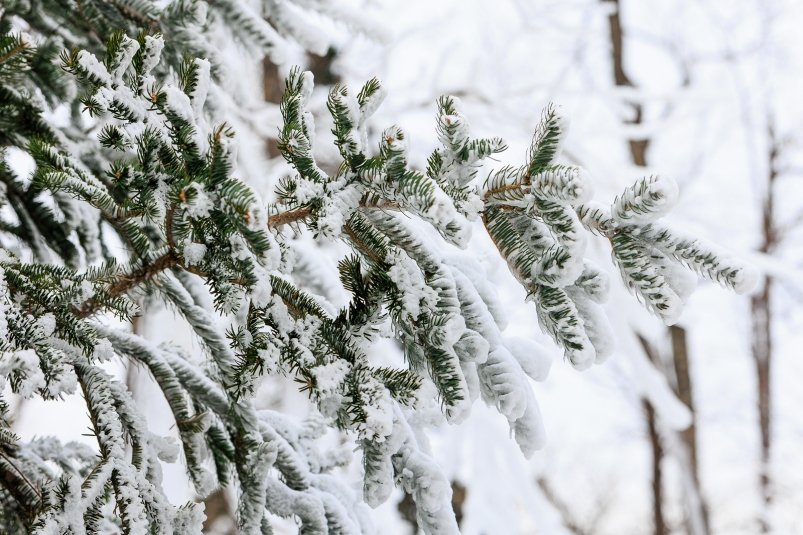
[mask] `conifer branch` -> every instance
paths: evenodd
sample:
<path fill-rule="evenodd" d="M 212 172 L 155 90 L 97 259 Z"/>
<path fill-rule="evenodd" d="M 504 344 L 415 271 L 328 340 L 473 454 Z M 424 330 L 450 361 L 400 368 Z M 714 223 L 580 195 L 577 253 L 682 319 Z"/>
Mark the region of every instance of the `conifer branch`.
<path fill-rule="evenodd" d="M 106 291 L 107 295 L 113 298 L 121 296 L 142 284 L 151 280 L 163 272 L 179 265 L 181 259 L 171 250 L 142 266 L 136 270 L 128 274 L 117 276 L 115 282 L 108 286 Z M 80 318 L 87 318 L 101 309 L 103 305 L 95 299 L 91 298 L 74 309 L 75 315 Z"/>
<path fill-rule="evenodd" d="M 276 228 L 284 225 L 291 224 L 304 220 L 312 214 L 312 207 L 304 207 L 293 210 L 270 215 L 268 221 L 268 228 Z"/>
<path fill-rule="evenodd" d="M 20 38 L 17 44 L 7 51 L 0 55 L 0 66 L 8 62 L 17 56 L 30 49 L 30 45 L 26 42 Z"/>
<path fill-rule="evenodd" d="M 249 44 L 270 48 L 300 27 L 277 2 L 269 22 L 237 0 L 214 1 L 210 18 L 194 3 L 172 3 L 161 13 L 146 2 L 80 1 L 78 22 L 67 20 L 63 39 L 84 36 L 62 59 L 63 70 L 87 91 L 80 98 L 65 89 L 63 105 L 83 106 L 92 118 L 91 136 L 51 126 L 37 103 L 26 102 L 24 90 L 66 75 L 44 76 L 49 61 L 33 62 L 8 35 L 0 47 L 0 82 L 12 120 L 0 143 L 27 151 L 37 164 L 31 186 L 16 178 L 8 166 L 0 165 L 0 178 L 14 218 L 0 214 L 0 231 L 35 262 L 0 255 L 0 382 L 19 395 L 55 399 L 82 389 L 101 454 L 78 455 L 76 466 L 58 466 L 47 459 L 14 458 L 13 449 L 34 447 L 7 434 L 0 403 L 0 516 L 47 533 L 94 532 L 111 521 L 128 533 L 202 531 L 200 507 L 172 507 L 162 489 L 158 463 L 177 459 L 176 448 L 151 433 L 125 388 L 97 364 L 116 355 L 147 366 L 174 416 L 190 479 L 200 497 L 231 481 L 238 490 L 238 528 L 242 533 L 270 532 L 267 513 L 301 519 L 302 531 L 358 533 L 372 531 L 360 507 L 383 503 L 397 483 L 415 499 L 425 533 L 457 533 L 446 477 L 420 446 L 408 418 L 435 391 L 447 421 L 459 422 L 480 397 L 505 417 L 522 452 L 528 456 L 544 444 L 544 432 L 527 378 L 543 379 L 548 369 L 534 344 L 512 342 L 504 332 L 503 307 L 478 262 L 465 253 L 478 220 L 534 305 L 538 323 L 576 368 L 583 369 L 611 354 L 601 304 L 608 290 L 606 275 L 586 258 L 586 242 L 592 234 L 608 238 L 621 279 L 643 304 L 666 321 L 674 321 L 691 288 L 680 274 L 693 272 L 742 292 L 751 284 L 745 268 L 708 244 L 679 233 L 660 221 L 677 199 L 674 183 L 658 175 L 638 181 L 607 205 L 593 204 L 590 181 L 581 169 L 558 162 L 566 124 L 555 106 L 546 108 L 523 165 L 493 171 L 482 187 L 475 179 L 486 159 L 508 148 L 501 138 L 474 139 L 458 99 L 446 95 L 437 100 L 437 145 L 421 170 L 414 167 L 407 133 L 392 125 L 373 141 L 368 123 L 385 95 L 379 80 L 371 79 L 358 92 L 337 84 L 326 101 L 341 162 L 330 176 L 314 158 L 315 122 L 308 106 L 313 89 L 312 75 L 293 68 L 285 84 L 278 149 L 296 172 L 279 183 L 276 204 L 266 209 L 256 191 L 235 177 L 234 131 L 225 124 L 212 128 L 204 103 L 217 74 L 216 51 L 206 47 L 200 27 L 234 23 Z M 130 320 L 136 308 L 128 296 L 144 286 L 176 310 L 179 319 L 200 340 L 206 363 L 169 344 L 158 346 L 91 316 L 105 312 Z M 316 421 L 299 424 L 269 411 L 255 411 L 252 398 L 262 375 L 291 376 L 317 409 Z M 315 439 L 334 427 L 358 444 L 364 468 L 362 500 L 328 473 L 339 461 L 318 453 Z M 304 237 L 348 243 L 354 252 L 338 262 L 336 276 L 349 298 L 339 309 L 326 300 L 328 278 L 315 252 L 304 251 Z M 404 365 L 379 367 L 369 347 L 383 337 L 402 348 Z M 193 43 L 189 50 L 142 31 L 146 25 Z M 126 268 L 112 261 L 120 242 L 126 246 Z M 42 191 L 52 206 L 38 200 Z"/>

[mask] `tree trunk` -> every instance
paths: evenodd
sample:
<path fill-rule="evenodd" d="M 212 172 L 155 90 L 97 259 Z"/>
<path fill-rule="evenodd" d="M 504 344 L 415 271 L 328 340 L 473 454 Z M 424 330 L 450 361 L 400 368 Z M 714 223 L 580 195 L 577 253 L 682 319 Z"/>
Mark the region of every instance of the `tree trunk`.
<path fill-rule="evenodd" d="M 685 328 L 672 325 L 669 329 L 671 338 L 674 368 L 676 377 L 676 386 L 675 390 L 678 397 L 691 411 L 692 417 L 692 423 L 688 428 L 680 432 L 681 438 L 688 451 L 690 463 L 694 479 L 698 480 L 698 468 L 696 440 L 696 427 L 693 396 L 691 382 L 691 376 L 689 368 L 688 353 Z"/>
<path fill-rule="evenodd" d="M 772 316 L 770 306 L 770 278 L 765 278 L 763 290 L 751 298 L 752 336 L 752 353 L 756 368 L 757 386 L 757 403 L 760 438 L 760 453 L 759 486 L 764 509 L 759 520 L 761 530 L 764 534 L 770 531 L 770 523 L 766 516 L 772 501 L 772 495 L 770 471 L 772 418 L 771 383 L 772 346 L 771 337 L 771 328 Z"/>
<path fill-rule="evenodd" d="M 673 360 L 675 375 L 675 392 L 678 397 L 689 409 L 692 419 L 688 428 L 680 432 L 679 436 L 686 455 L 682 462 L 686 462 L 690 480 L 689 484 L 693 485 L 696 496 L 687 496 L 688 517 L 687 528 L 688 533 L 710 533 L 708 510 L 701 491 L 699 474 L 696 429 L 696 414 L 693 395 L 692 380 L 689 363 L 687 342 L 685 329 L 672 325 L 669 329 L 671 340 Z"/>
<path fill-rule="evenodd" d="M 771 305 L 772 279 L 765 275 L 762 290 L 751 297 L 752 342 L 751 349 L 756 370 L 757 404 L 760 444 L 759 488 L 763 507 L 759 519 L 759 525 L 762 533 L 770 532 L 769 510 L 772 503 L 771 453 L 772 439 L 772 363 L 773 357 L 772 334 L 772 312 Z M 781 143 L 777 138 L 771 123 L 768 129 L 769 150 L 767 160 L 767 188 L 762 206 L 762 241 L 759 251 L 765 254 L 772 254 L 779 239 L 774 215 L 774 187 L 779 174 L 778 165 Z"/>
<path fill-rule="evenodd" d="M 663 502 L 663 481 L 662 464 L 664 456 L 664 452 L 656 418 L 655 409 L 647 399 L 642 399 L 642 409 L 646 419 L 648 435 L 652 456 L 652 475 L 651 488 L 652 492 L 654 535 L 666 535 L 668 532 L 665 520 Z M 619 87 L 632 87 L 633 84 L 627 75 L 624 66 L 624 33 L 620 16 L 620 0 L 602 0 L 613 5 L 608 17 L 608 21 L 611 49 L 611 62 L 614 84 Z M 649 146 L 649 139 L 636 139 L 630 138 L 628 142 L 632 164 L 641 167 L 647 167 L 647 150 Z M 643 108 L 639 103 L 630 102 L 634 114 L 623 122 L 630 124 L 640 124 L 642 120 Z M 645 340 L 641 339 L 645 351 L 652 362 L 657 363 L 656 356 Z"/>
<path fill-rule="evenodd" d="M 663 483 L 662 462 L 664 454 L 661 438 L 658 428 L 655 410 L 650 402 L 645 399 L 642 402 L 645 416 L 647 423 L 648 434 L 653 461 L 652 466 L 652 490 L 654 535 L 667 535 L 668 531 L 664 516 L 663 499 Z"/>
<path fill-rule="evenodd" d="M 652 459 L 651 489 L 652 493 L 654 535 L 667 535 L 668 529 L 665 520 L 663 498 L 663 472 L 662 467 L 665 454 L 655 409 L 648 399 L 642 398 L 642 408 L 647 425 L 648 438 Z M 647 357 L 653 365 L 661 369 L 659 355 L 653 346 L 641 335 L 637 334 L 638 339 Z"/>

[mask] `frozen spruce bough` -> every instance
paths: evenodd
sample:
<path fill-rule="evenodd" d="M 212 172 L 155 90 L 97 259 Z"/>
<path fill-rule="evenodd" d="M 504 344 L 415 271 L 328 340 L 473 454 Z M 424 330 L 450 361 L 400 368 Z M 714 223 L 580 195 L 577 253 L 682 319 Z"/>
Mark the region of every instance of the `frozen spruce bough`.
<path fill-rule="evenodd" d="M 104 59 L 79 51 L 63 55 L 63 67 L 86 86 L 83 104 L 96 120 L 89 143 L 113 162 L 100 170 L 65 150 L 56 139 L 35 139 L 27 146 L 37 165 L 33 181 L 43 193 L 70 198 L 100 229 L 94 247 L 106 255 L 95 266 L 23 261 L 3 250 L 0 262 L 0 382 L 18 394 L 51 399 L 81 391 L 98 444 L 98 455 L 70 445 L 63 451 L 48 441 L 21 442 L 6 426 L 7 403 L 0 398 L 0 516 L 5 530 L 52 534 L 120 530 L 128 534 L 201 532 L 202 499 L 221 486 L 235 487 L 238 529 L 243 534 L 270 533 L 272 517 L 294 517 L 303 533 L 376 533 L 368 510 L 386 501 L 396 485 L 414 498 L 420 527 L 427 533 L 457 533 L 449 482 L 428 452 L 415 414 L 437 399 L 447 420 L 456 423 L 467 417 L 477 398 L 499 409 L 524 454 L 530 455 L 544 443 L 544 430 L 528 378 L 543 380 L 549 368 L 549 355 L 531 341 L 506 336 L 504 312 L 478 263 L 460 252 L 475 232 L 485 231 L 531 298 L 542 329 L 553 337 L 573 366 L 582 369 L 610 354 L 611 345 L 601 307 L 609 288 L 605 273 L 584 257 L 586 242 L 595 234 L 608 238 L 624 281 L 651 311 L 672 322 L 691 288 L 686 274 L 694 272 L 742 292 L 750 286 L 749 272 L 700 241 L 676 233 L 659 221 L 677 197 L 673 183 L 656 176 L 639 181 L 607 206 L 591 204 L 591 186 L 583 170 L 556 163 L 565 127 L 555 108 L 547 108 L 523 166 L 498 169 L 481 186 L 476 176 L 485 159 L 506 149 L 501 139 L 474 139 L 456 98 L 439 98 L 436 125 L 440 141 L 423 171 L 408 165 L 407 134 L 393 125 L 372 141 L 365 126 L 385 95 L 376 79 L 356 93 L 336 85 L 327 101 L 342 162 L 335 174 L 327 174 L 313 157 L 314 123 L 306 106 L 313 90 L 311 74 L 293 70 L 285 83 L 279 149 L 296 172 L 277 186 L 277 203 L 268 207 L 233 171 L 233 132 L 225 126 L 211 126 L 203 112 L 210 67 L 204 60 L 187 60 L 174 79 L 156 74 L 163 48 L 160 36 L 113 36 Z M 110 376 L 100 365 L 115 356 L 148 368 L 176 420 L 177 440 L 153 435 L 124 384 Z M 168 344 L 156 345 L 108 319 L 130 320 L 138 311 L 134 301 L 146 293 L 172 307 L 202 343 L 201 355 Z M 309 394 L 316 409 L 305 422 L 254 407 L 253 394 L 263 374 L 290 376 Z M 344 240 L 353 250 L 328 276 L 293 239 L 307 231 L 322 240 Z M 364 467 L 361 496 L 337 472 L 351 457 L 322 447 L 318 438 L 335 431 L 357 442 Z M 180 458 L 199 499 L 176 508 L 164 496 L 160 463 Z M 383 338 L 393 340 L 404 352 L 405 367 L 379 366 L 371 356 L 375 342 Z M 318 285 L 329 277 L 349 293 L 350 301 L 341 309 L 332 304 Z M 17 239 L 16 250 L 58 253 L 36 235 Z M 125 245 L 126 258 L 113 259 L 108 252 Z M 90 243 L 68 234 L 72 244 Z"/>

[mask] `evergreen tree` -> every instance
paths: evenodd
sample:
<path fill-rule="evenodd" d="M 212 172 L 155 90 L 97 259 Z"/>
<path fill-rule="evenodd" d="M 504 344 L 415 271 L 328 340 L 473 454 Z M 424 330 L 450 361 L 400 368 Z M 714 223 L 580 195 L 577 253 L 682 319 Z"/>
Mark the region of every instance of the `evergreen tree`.
<path fill-rule="evenodd" d="M 270 25 L 242 1 L 209 2 L 173 2 L 163 9 L 146 2 L 81 2 L 82 16 L 73 17 L 60 2 L 11 2 L 0 18 L 0 247 L 0 385 L 20 395 L 56 399 L 81 390 L 100 451 L 47 439 L 22 442 L 7 426 L 7 402 L 0 397 L 0 520 L 8 533 L 200 533 L 203 511 L 197 502 L 174 508 L 163 494 L 160 461 L 175 462 L 180 452 L 198 497 L 228 484 L 237 488 L 237 522 L 241 533 L 271 533 L 269 514 L 297 519 L 302 533 L 374 533 L 367 507 L 384 503 L 396 483 L 415 499 L 419 524 L 427 533 L 456 533 L 450 486 L 429 454 L 414 415 L 436 399 L 449 422 L 459 422 L 479 397 L 504 415 L 523 454 L 530 455 L 543 444 L 544 432 L 528 379 L 544 375 L 537 347 L 505 338 L 502 308 L 476 262 L 458 254 L 476 232 L 486 232 L 534 304 L 541 329 L 551 336 L 574 368 L 585 369 L 611 353 L 602 303 L 609 289 L 605 272 L 585 258 L 586 242 L 595 235 L 608 241 L 622 279 L 646 308 L 669 324 L 677 319 L 694 273 L 740 292 L 751 287 L 750 271 L 711 246 L 677 232 L 661 221 L 678 197 L 673 181 L 656 175 L 638 181 L 607 205 L 592 202 L 592 186 L 582 169 L 558 163 L 566 123 L 555 106 L 546 108 L 522 166 L 494 170 L 483 183 L 477 175 L 486 159 L 507 149 L 501 138 L 475 139 L 455 97 L 438 99 L 436 125 L 440 143 L 422 171 L 409 165 L 406 133 L 394 125 L 371 141 L 366 125 L 385 96 L 379 81 L 371 79 L 358 91 L 337 84 L 327 98 L 335 142 L 342 160 L 335 173 L 326 173 L 313 156 L 315 126 L 307 105 L 314 86 L 311 74 L 294 68 L 285 82 L 279 150 L 295 171 L 276 187 L 276 202 L 268 204 L 235 174 L 235 131 L 215 119 L 208 102 L 220 65 L 204 32 L 224 31 L 262 50 L 286 36 L 314 49 L 321 43 L 302 30 L 297 9 L 314 9 L 339 17 L 326 2 L 270 2 Z M 170 406 L 180 441 L 154 435 L 124 385 L 105 372 L 103 363 L 116 356 L 148 368 Z M 351 301 L 340 309 L 314 293 L 315 275 L 298 268 L 293 241 L 299 232 L 349 244 L 353 252 L 338 263 L 338 276 Z M 202 355 L 171 345 L 155 345 L 124 326 L 138 313 L 137 298 L 147 294 L 172 307 L 202 341 Z M 252 396 L 264 374 L 294 377 L 317 409 L 305 422 L 255 407 Z M 332 428 L 357 441 L 364 469 L 362 497 L 336 476 L 336 468 L 346 462 L 317 441 Z M 389 338 L 404 352 L 405 367 L 381 366 L 371 354 L 374 342 Z M 11 149 L 28 153 L 37 164 L 31 181 L 17 175 L 8 161 Z M 66 126 L 58 127 L 49 112 L 60 105 L 72 111 Z M 114 254 L 113 242 L 124 244 L 125 255 Z"/>

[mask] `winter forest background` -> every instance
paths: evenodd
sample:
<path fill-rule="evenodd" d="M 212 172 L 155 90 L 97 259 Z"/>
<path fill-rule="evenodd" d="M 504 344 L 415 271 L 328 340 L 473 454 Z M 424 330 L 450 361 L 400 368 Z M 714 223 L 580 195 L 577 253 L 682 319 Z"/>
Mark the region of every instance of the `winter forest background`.
<path fill-rule="evenodd" d="M 543 418 L 548 443 L 528 461 L 513 440 L 505 418 L 479 401 L 460 425 L 442 424 L 427 429 L 433 456 L 452 483 L 453 505 L 463 534 L 794 534 L 803 532 L 803 361 L 798 357 L 803 338 L 803 254 L 803 111 L 803 4 L 794 0 L 638 0 L 356 1 L 344 2 L 345 22 L 311 10 L 298 19 L 300 39 L 287 39 L 266 59 L 241 52 L 244 45 L 221 34 L 208 36 L 224 67 L 229 109 L 220 113 L 236 132 L 238 174 L 269 200 L 278 181 L 292 170 L 276 149 L 283 81 L 295 64 L 314 72 L 316 87 L 310 101 L 320 141 L 315 148 L 319 165 L 327 171 L 339 163 L 326 106 L 327 91 L 338 81 L 355 88 L 376 75 L 388 94 L 369 124 L 369 133 L 376 137 L 387 125 L 398 124 L 406 131 L 412 165 L 425 168 L 427 154 L 438 142 L 434 121 L 437 98 L 443 94 L 458 96 L 476 137 L 502 136 L 510 147 L 496 161 L 519 165 L 546 104 L 559 103 L 571 124 L 562 159 L 587 168 L 595 180 L 597 198 L 611 199 L 636 179 L 656 172 L 676 179 L 681 198 L 666 220 L 676 228 L 719 244 L 760 269 L 759 285 L 751 295 L 741 296 L 704 281 L 689 299 L 678 323 L 670 329 L 638 305 L 615 275 L 606 308 L 617 346 L 606 362 L 584 371 L 574 370 L 548 336 L 540 331 L 533 306 L 489 241 L 475 238 L 470 249 L 498 293 L 508 320 L 506 335 L 535 340 L 552 361 L 548 376 L 531 383 Z M 97 447 L 94 436 L 81 436 L 90 422 L 80 394 L 61 402 L 11 396 L 11 429 L 24 440 L 47 434 Z M 173 418 L 147 370 L 116 358 L 103 367 L 128 384 L 155 434 L 175 434 Z M 172 341 L 197 352 L 198 343 L 170 309 L 153 302 L 133 325 L 135 332 L 156 343 Z M 313 406 L 292 378 L 267 377 L 258 392 L 256 405 L 303 418 Z M 337 261 L 350 251 L 343 244 L 316 245 L 311 237 L 300 246 L 322 266 L 319 293 L 339 304 L 347 302 L 336 273 Z M 398 487 L 390 499 L 371 513 L 380 534 L 413 534 L 416 509 Z M 231 496 L 224 491 L 207 498 L 205 533 L 235 534 Z M 165 490 L 171 502 L 178 505 L 196 496 L 180 463 L 163 465 Z M 593 241 L 587 254 L 612 273 L 607 245 Z M 18 173 L 31 172 L 33 163 L 15 152 L 10 157 Z M 343 477 L 358 487 L 359 461 L 355 457 Z M 293 519 L 276 521 L 276 533 L 296 533 Z M 52 121 L 65 121 L 56 109 Z"/>

